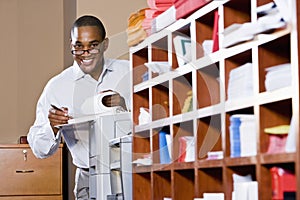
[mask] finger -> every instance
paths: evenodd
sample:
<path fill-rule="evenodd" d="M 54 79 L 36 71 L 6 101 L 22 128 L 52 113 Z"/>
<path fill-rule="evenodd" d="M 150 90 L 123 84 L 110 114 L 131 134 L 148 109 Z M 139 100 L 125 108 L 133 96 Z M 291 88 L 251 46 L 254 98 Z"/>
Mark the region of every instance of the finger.
<path fill-rule="evenodd" d="M 55 115 L 56 113 L 56 109 L 51 108 L 49 111 L 51 113 Z"/>
<path fill-rule="evenodd" d="M 55 108 L 51 108 L 49 111 L 49 114 L 61 116 L 63 116 L 67 117 L 68 115 L 67 110 L 62 111 L 54 109 Z"/>
<path fill-rule="evenodd" d="M 108 90 L 104 90 L 99 92 L 99 93 L 112 92 L 114 90 L 109 89 Z"/>
<path fill-rule="evenodd" d="M 69 121 L 64 119 L 60 119 L 52 118 L 54 119 L 50 119 L 50 125 L 53 127 L 57 126 L 55 125 L 67 124 L 68 122 Z"/>

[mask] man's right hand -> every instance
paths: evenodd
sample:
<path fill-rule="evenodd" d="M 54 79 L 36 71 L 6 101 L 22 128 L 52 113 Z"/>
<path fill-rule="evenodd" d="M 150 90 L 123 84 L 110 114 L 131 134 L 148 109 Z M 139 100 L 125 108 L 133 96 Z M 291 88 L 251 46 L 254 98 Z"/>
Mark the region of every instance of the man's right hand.
<path fill-rule="evenodd" d="M 55 127 L 55 126 L 63 124 L 67 124 L 69 119 L 71 118 L 68 114 L 68 108 L 55 109 L 56 108 L 50 108 L 49 110 L 48 117 L 51 126 L 55 134 L 56 135 L 59 129 Z"/>

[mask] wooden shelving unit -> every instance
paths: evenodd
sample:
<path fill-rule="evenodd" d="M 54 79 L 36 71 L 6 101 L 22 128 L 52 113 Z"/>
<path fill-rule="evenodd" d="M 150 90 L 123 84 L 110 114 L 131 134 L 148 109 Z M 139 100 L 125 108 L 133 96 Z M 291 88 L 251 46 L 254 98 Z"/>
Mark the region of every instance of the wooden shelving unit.
<path fill-rule="evenodd" d="M 233 188 L 233 174 L 244 175 L 250 174 L 253 180 L 258 182 L 258 192 L 260 200 L 270 200 L 272 196 L 272 189 L 270 167 L 277 166 L 290 170 L 297 176 L 297 191 L 300 191 L 299 119 L 299 54 L 298 50 L 299 42 L 299 2 L 292 0 L 291 12 L 292 20 L 286 27 L 262 34 L 258 34 L 254 39 L 226 48 L 221 48 L 216 52 L 205 56 L 199 46 L 203 41 L 212 39 L 214 23 L 214 12 L 219 11 L 219 32 L 234 23 L 240 23 L 253 22 L 257 20 L 256 7 L 272 2 L 271 0 L 215 0 L 195 12 L 184 20 L 179 20 L 167 28 L 152 35 L 140 44 L 130 49 L 130 59 L 132 68 L 133 88 L 132 114 L 133 124 L 133 161 L 151 155 L 153 164 L 149 166 L 139 166 L 133 165 L 133 199 L 158 200 L 168 197 L 174 200 L 186 200 L 196 198 L 203 198 L 203 193 L 225 193 L 225 200 L 231 200 Z M 257 155 L 245 157 L 230 157 L 230 117 L 234 114 L 253 114 L 255 118 L 257 141 Z M 292 116 L 296 122 L 296 153 L 267 154 L 269 140 L 269 136 L 263 132 L 265 128 L 290 123 Z M 253 94 L 243 99 L 229 100 L 227 92 L 230 71 L 250 61 L 253 68 Z M 292 82 L 291 86 L 268 92 L 265 87 L 265 68 L 289 62 L 292 67 Z M 191 38 L 192 42 L 192 61 L 179 69 L 174 48 L 173 38 L 180 33 Z M 195 162 L 178 162 L 179 154 L 179 143 L 177 139 L 182 136 L 195 136 Z M 168 127 L 172 139 L 171 152 L 172 156 L 170 164 L 160 164 L 159 143 L 158 131 L 162 129 Z M 172 71 L 159 75 L 150 71 L 143 63 L 154 61 L 167 61 L 172 67 Z M 148 108 L 153 119 L 150 123 L 139 125 L 140 107 Z M 182 113 L 182 108 L 188 91 L 192 91 L 192 110 Z M 207 160 L 208 151 L 222 151 L 225 158 L 216 160 Z M 148 72 L 148 79 L 143 81 L 144 74 Z M 300 192 L 296 193 L 296 199 L 300 199 Z M 222 43 L 222 36 L 218 40 Z"/>

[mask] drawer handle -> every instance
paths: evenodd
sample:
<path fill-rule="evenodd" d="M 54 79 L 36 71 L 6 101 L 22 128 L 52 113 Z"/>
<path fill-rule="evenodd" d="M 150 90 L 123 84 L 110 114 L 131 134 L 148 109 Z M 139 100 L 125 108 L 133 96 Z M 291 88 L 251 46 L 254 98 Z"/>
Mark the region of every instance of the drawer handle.
<path fill-rule="evenodd" d="M 35 171 L 33 170 L 16 170 L 16 173 L 33 173 Z"/>

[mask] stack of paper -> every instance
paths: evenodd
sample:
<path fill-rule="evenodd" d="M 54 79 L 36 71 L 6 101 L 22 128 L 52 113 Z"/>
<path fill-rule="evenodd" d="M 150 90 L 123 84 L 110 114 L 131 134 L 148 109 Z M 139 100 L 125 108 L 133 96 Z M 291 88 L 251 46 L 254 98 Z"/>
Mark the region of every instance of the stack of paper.
<path fill-rule="evenodd" d="M 291 85 L 292 76 L 291 69 L 291 64 L 289 63 L 285 63 L 287 64 L 283 64 L 267 68 L 266 71 L 267 71 L 265 81 L 265 85 L 266 91 L 272 91 L 281 88 L 286 87 Z"/>
<path fill-rule="evenodd" d="M 191 14 L 191 13 L 207 4 L 213 0 L 178 0 L 175 6 L 176 6 L 176 19 L 184 18 Z"/>
<path fill-rule="evenodd" d="M 179 157 L 178 162 L 190 162 L 195 161 L 195 140 L 193 136 L 183 136 L 179 137 Z"/>
<path fill-rule="evenodd" d="M 234 69 L 230 71 L 229 78 L 227 93 L 228 95 L 228 100 L 231 99 L 235 99 L 252 96 L 253 94 L 253 86 L 252 63 L 247 63 Z"/>
<path fill-rule="evenodd" d="M 167 164 L 171 162 L 171 157 L 172 159 L 171 152 L 171 136 L 168 129 L 167 128 L 163 128 L 158 134 L 159 134 L 159 147 L 160 163 L 163 164 Z"/>
<path fill-rule="evenodd" d="M 232 194 L 232 200 L 258 200 L 258 185 L 257 181 L 252 181 L 252 179 L 251 175 L 242 176 L 235 174 L 233 174 L 233 184 L 234 188 Z"/>
<path fill-rule="evenodd" d="M 225 198 L 225 197 L 224 193 L 203 193 L 203 198 L 204 196 L 203 200 L 224 200 Z"/>
<path fill-rule="evenodd" d="M 258 9 L 258 14 L 265 13 L 265 15 L 258 18 L 259 19 L 255 22 L 249 22 L 242 24 L 233 24 L 226 28 L 225 29 L 223 33 L 222 33 L 224 38 L 223 39 L 222 47 L 224 48 L 229 47 L 236 44 L 253 39 L 257 34 L 266 32 L 275 29 L 285 27 L 287 22 L 283 19 L 282 13 L 279 12 L 276 6 L 273 7 L 269 8 L 269 6 L 267 12 L 266 10 Z"/>
<path fill-rule="evenodd" d="M 146 8 L 145 8 L 131 14 L 128 20 L 128 26 L 126 30 L 127 36 L 127 43 L 129 47 L 132 46 L 136 45 L 142 41 L 147 37 L 147 34 L 142 25 L 145 18 L 145 12 Z"/>
<path fill-rule="evenodd" d="M 151 32 L 154 33 L 159 31 L 168 26 L 176 21 L 176 11 L 175 6 L 171 6 L 171 7 L 155 18 L 154 19 L 152 22 L 151 28 Z"/>
<path fill-rule="evenodd" d="M 256 133 L 255 119 L 254 115 L 249 114 L 235 114 L 237 115 L 232 115 L 230 118 L 230 123 L 231 123 L 229 128 L 230 134 L 230 148 L 231 152 L 230 156 L 233 157 L 248 156 L 252 156 L 256 155 L 257 144 L 256 139 L 257 138 Z"/>
<path fill-rule="evenodd" d="M 285 151 L 285 147 L 287 139 L 288 133 L 289 133 L 290 125 L 278 125 L 280 126 L 276 126 L 263 129 L 265 133 L 269 134 L 269 143 L 267 153 L 271 154 L 280 153 L 284 153 Z"/>
<path fill-rule="evenodd" d="M 166 27 L 176 21 L 176 10 L 174 5 L 177 0 L 147 0 L 147 3 L 149 7 L 145 12 L 145 18 L 143 22 L 143 27 L 145 31 L 146 29 L 147 35 L 151 35 L 151 34 L 161 30 L 162 29 Z"/>

